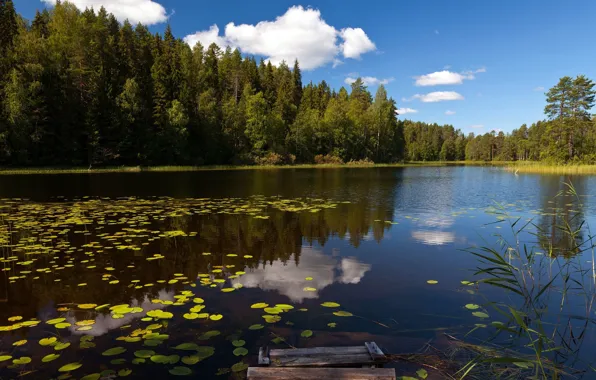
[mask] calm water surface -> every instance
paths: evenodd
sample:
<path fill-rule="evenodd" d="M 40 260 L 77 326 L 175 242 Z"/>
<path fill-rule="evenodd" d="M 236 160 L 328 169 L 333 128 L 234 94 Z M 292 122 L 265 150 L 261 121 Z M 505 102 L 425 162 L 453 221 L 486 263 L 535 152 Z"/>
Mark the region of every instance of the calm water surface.
<path fill-rule="evenodd" d="M 259 346 L 298 347 L 359 344 L 374 340 L 389 353 L 417 352 L 428 340 L 441 339 L 444 332 L 462 335 L 480 321 L 462 306 L 485 301 L 460 281 L 471 279 L 478 260 L 461 249 L 488 244 L 498 247 L 498 233 L 509 237 L 505 223 L 495 223 L 497 204 L 524 221 L 529 219 L 552 235 L 538 243 L 541 250 L 568 248 L 569 242 L 553 228 L 572 213 L 594 224 L 596 177 L 517 175 L 486 167 L 428 167 L 420 168 L 322 169 L 150 173 L 0 176 L 1 251 L 0 300 L 0 361 L 0 378 L 55 378 L 69 372 L 75 379 L 90 374 L 168 378 L 175 367 L 186 367 L 198 378 L 237 378 L 245 364 L 254 364 Z M 582 199 L 581 206 L 556 194 L 565 189 L 563 181 L 572 181 Z M 594 333 L 589 329 L 582 349 L 594 354 Z M 503 293 L 483 288 L 482 297 L 504 298 Z M 82 364 L 71 371 L 58 371 L 69 362 Z M 523 242 L 535 245 L 536 238 L 524 233 Z M 54 337 L 57 341 L 43 347 L 39 340 Z M 310 338 L 300 337 L 304 329 L 314 332 Z M 265 302 L 272 309 L 250 307 Z M 336 307 L 321 307 L 324 302 L 338 303 Z M 199 344 L 185 351 L 184 343 Z M 476 332 L 479 339 L 489 333 Z"/>

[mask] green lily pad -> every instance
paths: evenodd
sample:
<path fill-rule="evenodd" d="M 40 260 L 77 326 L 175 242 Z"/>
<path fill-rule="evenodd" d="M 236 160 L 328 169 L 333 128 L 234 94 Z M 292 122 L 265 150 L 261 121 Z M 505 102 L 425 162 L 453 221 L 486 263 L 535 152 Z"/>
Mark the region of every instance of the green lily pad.
<path fill-rule="evenodd" d="M 325 302 L 320 305 L 324 307 L 333 308 L 340 307 L 340 304 L 335 302 Z"/>
<path fill-rule="evenodd" d="M 246 342 L 243 340 L 234 340 L 233 342 L 232 340 L 232 345 L 234 345 L 236 347 L 240 347 L 244 346 Z"/>
<path fill-rule="evenodd" d="M 180 350 L 195 351 L 200 347 L 195 343 L 183 343 L 173 348 Z"/>
<path fill-rule="evenodd" d="M 80 363 L 69 363 L 59 368 L 58 372 L 70 372 L 79 369 L 83 365 Z"/>
<path fill-rule="evenodd" d="M 269 306 L 267 303 L 265 303 L 259 302 L 261 303 L 256 303 L 252 305 L 251 306 L 252 309 L 261 309 L 265 308 Z"/>
<path fill-rule="evenodd" d="M 154 355 L 155 355 L 155 351 L 151 350 L 139 350 L 134 352 L 135 357 L 140 358 L 149 358 Z"/>
<path fill-rule="evenodd" d="M 237 356 L 244 356 L 248 354 L 248 350 L 246 348 L 242 347 L 237 347 L 233 352 L 234 355 Z"/>
<path fill-rule="evenodd" d="M 264 328 L 264 325 L 260 324 L 254 324 L 248 327 L 249 330 L 259 330 Z"/>
<path fill-rule="evenodd" d="M 475 310 L 479 308 L 480 306 L 476 304 L 466 304 L 465 307 L 466 308 L 469 310 Z"/>
<path fill-rule="evenodd" d="M 100 373 L 94 373 L 85 376 L 80 379 L 81 380 L 96 380 L 100 379 L 101 375 Z"/>
<path fill-rule="evenodd" d="M 24 365 L 28 364 L 32 362 L 32 359 L 29 357 L 24 356 L 13 360 L 13 364 L 18 365 Z"/>
<path fill-rule="evenodd" d="M 39 344 L 42 346 L 49 346 L 54 344 L 57 342 L 57 338 L 55 337 L 51 337 L 47 338 L 44 338 L 39 341 Z"/>
<path fill-rule="evenodd" d="M 479 318 L 489 318 L 489 315 L 487 313 L 481 312 L 475 312 L 471 314 Z"/>
<path fill-rule="evenodd" d="M 177 366 L 169 370 L 169 373 L 176 376 L 186 376 L 192 374 L 192 370 L 190 368 L 181 366 Z"/>
<path fill-rule="evenodd" d="M 430 284 L 435 285 L 433 284 L 438 284 L 438 281 L 436 280 L 428 280 L 427 283 Z"/>
<path fill-rule="evenodd" d="M 118 376 L 121 377 L 125 377 L 129 375 L 133 372 L 131 369 L 123 369 L 119 371 L 118 372 Z"/>
<path fill-rule="evenodd" d="M 45 356 L 40 360 L 44 363 L 50 362 L 57 359 L 62 355 L 58 354 L 52 353 L 54 354 L 50 354 Z"/>
<path fill-rule="evenodd" d="M 343 317 L 349 317 L 353 316 L 353 314 L 349 312 L 345 311 L 337 311 L 332 313 L 336 316 Z"/>
<path fill-rule="evenodd" d="M 232 365 L 231 370 L 234 372 L 240 372 L 245 370 L 248 368 L 248 364 L 247 364 L 243 362 L 239 362 Z"/>
<path fill-rule="evenodd" d="M 114 347 L 103 352 L 102 355 L 105 356 L 114 356 L 119 355 L 127 351 L 124 347 Z"/>
<path fill-rule="evenodd" d="M 314 333 L 310 330 L 304 330 L 303 332 L 302 330 L 301 337 L 308 338 L 312 336 L 313 334 Z"/>

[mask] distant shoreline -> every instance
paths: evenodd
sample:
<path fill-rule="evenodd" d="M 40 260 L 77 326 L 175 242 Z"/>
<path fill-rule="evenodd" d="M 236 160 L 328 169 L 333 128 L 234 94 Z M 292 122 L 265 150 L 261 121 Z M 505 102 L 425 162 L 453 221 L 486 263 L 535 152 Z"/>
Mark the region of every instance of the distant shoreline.
<path fill-rule="evenodd" d="M 17 168 L 5 167 L 0 169 L 0 175 L 23 175 L 78 174 L 127 173 L 154 172 L 181 172 L 204 171 L 245 170 L 271 170 L 294 169 L 335 169 L 358 168 L 380 168 L 421 167 L 466 166 L 497 166 L 514 173 L 545 174 L 559 174 L 563 175 L 574 174 L 596 174 L 596 165 L 582 164 L 549 164 L 538 162 L 516 162 L 496 161 L 492 162 L 476 161 L 418 161 L 414 162 L 382 164 L 307 164 L 285 165 L 216 165 L 194 166 L 135 166 L 99 167 L 90 169 L 83 167 L 49 167 Z"/>
<path fill-rule="evenodd" d="M 41 167 L 19 168 L 6 167 L 0 168 L 0 175 L 41 174 L 79 174 L 90 173 L 94 174 L 107 173 L 128 173 L 151 172 L 179 172 L 202 171 L 229 170 L 267 170 L 290 169 L 333 169 L 356 168 L 404 167 L 437 166 L 456 166 L 471 165 L 475 166 L 496 165 L 502 166 L 504 163 L 495 163 L 476 161 L 430 161 L 428 162 L 414 162 L 383 164 L 312 164 L 278 165 L 221 165 L 189 166 L 129 166 L 88 168 L 82 167 Z"/>

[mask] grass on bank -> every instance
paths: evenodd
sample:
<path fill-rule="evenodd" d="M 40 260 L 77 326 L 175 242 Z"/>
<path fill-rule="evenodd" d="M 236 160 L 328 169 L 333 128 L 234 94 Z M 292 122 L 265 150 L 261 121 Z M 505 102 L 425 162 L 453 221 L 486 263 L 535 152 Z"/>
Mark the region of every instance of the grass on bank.
<path fill-rule="evenodd" d="M 596 165 L 582 164 L 550 164 L 538 162 L 522 162 L 518 161 L 518 162 L 506 164 L 506 170 L 516 173 L 552 174 L 569 175 L 574 174 L 583 175 L 596 174 Z"/>
<path fill-rule="evenodd" d="M 363 163 L 331 164 L 307 164 L 285 165 L 250 165 L 234 166 L 230 165 L 204 166 L 150 166 L 146 167 L 138 166 L 105 167 L 92 168 L 70 167 L 51 167 L 29 168 L 0 168 L 0 175 L 37 174 L 71 174 L 94 173 L 126 173 L 149 172 L 180 172 L 197 171 L 220 170 L 261 170 L 265 169 L 269 170 L 274 169 L 314 169 L 361 168 L 396 167 L 411 167 L 428 166 L 433 167 L 459 165 L 485 165 L 488 163 L 473 161 L 432 161 L 430 162 L 412 162 L 385 164 Z"/>

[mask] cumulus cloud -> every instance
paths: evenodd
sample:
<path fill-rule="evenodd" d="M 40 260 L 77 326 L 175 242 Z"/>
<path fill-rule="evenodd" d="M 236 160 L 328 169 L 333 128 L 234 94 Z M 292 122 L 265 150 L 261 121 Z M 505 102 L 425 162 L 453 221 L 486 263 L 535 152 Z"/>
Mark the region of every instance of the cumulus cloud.
<path fill-rule="evenodd" d="M 475 79 L 475 74 L 480 73 L 486 72 L 486 68 L 481 68 L 474 71 L 467 71 L 460 73 L 453 72 L 446 70 L 444 70 L 414 77 L 416 79 L 415 84 L 417 86 L 424 86 L 447 85 L 455 85 L 462 84 L 464 80 L 471 80 Z"/>
<path fill-rule="evenodd" d="M 446 101 L 458 100 L 462 100 L 465 98 L 460 94 L 453 91 L 436 91 L 438 92 L 433 92 L 426 94 L 417 94 L 407 100 L 418 99 L 423 102 L 428 103 Z"/>
<path fill-rule="evenodd" d="M 389 83 L 395 79 L 393 77 L 381 79 L 374 77 L 366 76 L 360 78 L 365 86 L 372 86 L 385 85 Z M 356 75 L 353 76 L 348 76 L 344 81 L 346 84 L 350 85 L 358 79 L 353 77 L 356 76 Z"/>
<path fill-rule="evenodd" d="M 484 126 L 480 124 L 474 124 L 476 125 L 471 125 L 470 128 L 479 129 L 485 128 L 484 127 Z"/>
<path fill-rule="evenodd" d="M 345 28 L 340 31 L 340 36 L 344 41 L 341 45 L 342 53 L 345 58 L 352 58 L 359 59 L 361 55 L 367 52 L 373 51 L 377 48 L 375 45 L 361 28 Z"/>
<path fill-rule="evenodd" d="M 410 113 L 418 113 L 418 110 L 410 108 L 398 108 L 396 111 L 396 112 L 398 115 L 402 115 Z"/>
<path fill-rule="evenodd" d="M 69 2 L 75 5 L 78 9 L 83 10 L 87 8 L 93 8 L 96 12 L 103 6 L 107 12 L 112 13 L 119 21 L 123 21 L 127 19 L 134 24 L 139 23 L 150 25 L 161 23 L 166 21 L 168 17 L 165 8 L 160 4 L 155 1 L 149 0 L 69 0 Z M 56 4 L 57 0 L 43 0 L 41 1 L 52 6 Z"/>
<path fill-rule="evenodd" d="M 445 115 L 452 115 L 456 114 L 456 111 L 447 110 L 445 113 Z"/>
<path fill-rule="evenodd" d="M 540 92 L 545 90 L 546 89 L 542 86 L 537 86 L 539 87 L 534 88 L 534 91 Z"/>
<path fill-rule="evenodd" d="M 358 59 L 362 54 L 375 50 L 376 46 L 361 28 L 346 28 L 339 30 L 329 24 L 322 18 L 319 10 L 307 8 L 300 6 L 294 6 L 287 9 L 286 13 L 272 21 L 262 21 L 254 25 L 246 24 L 236 25 L 232 22 L 226 25 L 223 35 L 219 36 L 219 29 L 215 24 L 207 30 L 188 35 L 183 39 L 192 47 L 198 42 L 205 46 L 214 42 L 222 48 L 228 46 L 238 49 L 244 53 L 262 56 L 276 65 L 283 61 L 290 63 L 298 59 L 303 69 L 310 70 L 332 62 L 334 67 L 342 63 L 339 57 L 350 59 Z"/>

